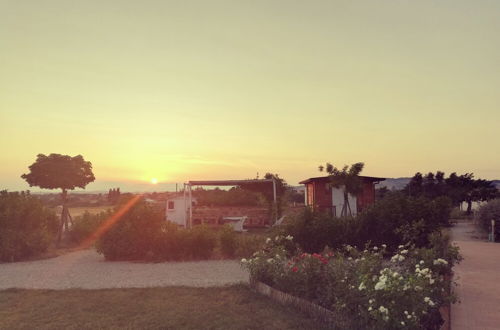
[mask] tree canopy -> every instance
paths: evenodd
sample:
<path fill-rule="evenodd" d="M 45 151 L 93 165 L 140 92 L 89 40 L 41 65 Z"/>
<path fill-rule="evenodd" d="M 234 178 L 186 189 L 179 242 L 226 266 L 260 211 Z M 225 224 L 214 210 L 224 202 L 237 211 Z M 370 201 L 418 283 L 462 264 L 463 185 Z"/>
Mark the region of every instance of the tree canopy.
<path fill-rule="evenodd" d="M 363 182 L 359 176 L 362 171 L 364 167 L 364 163 L 358 162 L 350 166 L 346 165 L 341 169 L 334 166 L 330 163 L 327 163 L 326 166 L 319 166 L 320 172 L 325 171 L 329 174 L 330 180 L 330 184 L 334 187 L 339 188 L 343 188 L 344 192 L 344 202 L 343 207 L 341 211 L 341 216 L 353 215 L 350 207 L 348 197 L 348 193 L 355 196 L 361 192 L 363 188 Z"/>
<path fill-rule="evenodd" d="M 89 183 L 95 180 L 92 170 L 92 166 L 91 162 L 87 161 L 80 155 L 72 157 L 67 155 L 55 154 L 53 153 L 47 156 L 43 154 L 38 154 L 35 162 L 29 167 L 30 173 L 21 176 L 31 186 L 37 186 L 43 189 L 55 189 L 72 190 L 76 188 L 84 188 Z"/>
<path fill-rule="evenodd" d="M 468 202 L 467 212 L 471 213 L 471 205 L 473 201 L 486 201 L 494 198 L 499 194 L 492 181 L 480 179 L 474 179 L 473 173 L 466 173 L 458 176 L 456 172 L 452 173 L 446 179 L 444 172 L 437 171 L 436 174 L 430 172 L 424 176 L 418 171 L 404 189 L 408 195 L 417 197 L 421 196 L 433 199 L 442 196 L 448 196 L 452 201 L 454 205 L 458 205 L 463 202 Z"/>

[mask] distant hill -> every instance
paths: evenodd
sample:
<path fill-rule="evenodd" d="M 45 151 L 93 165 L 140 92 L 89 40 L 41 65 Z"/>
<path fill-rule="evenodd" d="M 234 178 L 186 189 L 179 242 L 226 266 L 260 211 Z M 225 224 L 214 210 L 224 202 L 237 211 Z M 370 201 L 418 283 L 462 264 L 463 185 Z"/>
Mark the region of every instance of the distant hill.
<path fill-rule="evenodd" d="M 400 190 L 404 188 L 409 182 L 412 179 L 408 177 L 404 177 L 400 178 L 387 178 L 376 186 L 378 188 L 385 187 L 389 189 L 390 190 Z"/>

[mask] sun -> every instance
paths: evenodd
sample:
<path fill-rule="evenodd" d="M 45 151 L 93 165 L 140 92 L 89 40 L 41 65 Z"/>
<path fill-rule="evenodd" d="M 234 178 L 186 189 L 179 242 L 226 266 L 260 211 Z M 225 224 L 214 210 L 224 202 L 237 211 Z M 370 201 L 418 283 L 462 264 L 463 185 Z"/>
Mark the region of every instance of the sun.
<path fill-rule="evenodd" d="M 152 184 L 157 184 L 158 183 L 158 179 L 157 178 L 153 178 L 150 180 Z"/>

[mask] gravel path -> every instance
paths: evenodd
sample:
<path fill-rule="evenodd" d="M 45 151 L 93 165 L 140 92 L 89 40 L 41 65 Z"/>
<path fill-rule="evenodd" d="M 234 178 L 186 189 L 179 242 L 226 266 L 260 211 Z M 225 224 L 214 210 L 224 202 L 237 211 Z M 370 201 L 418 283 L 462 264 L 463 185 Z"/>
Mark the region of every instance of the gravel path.
<path fill-rule="evenodd" d="M 243 282 L 248 282 L 248 273 L 242 269 L 237 261 L 231 260 L 217 260 L 189 262 L 140 263 L 122 262 L 106 262 L 103 257 L 94 250 L 83 250 L 72 252 L 55 258 L 36 261 L 0 264 L 0 289 L 15 288 L 38 289 L 57 289 L 80 288 L 87 289 L 174 286 L 183 286 L 200 287 L 219 286 Z"/>

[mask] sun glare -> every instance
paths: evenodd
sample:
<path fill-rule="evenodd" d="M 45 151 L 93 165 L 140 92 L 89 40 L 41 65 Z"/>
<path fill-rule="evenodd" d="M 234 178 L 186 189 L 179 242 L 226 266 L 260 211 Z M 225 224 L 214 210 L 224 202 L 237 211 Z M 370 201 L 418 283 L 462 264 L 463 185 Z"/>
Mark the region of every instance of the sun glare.
<path fill-rule="evenodd" d="M 152 184 L 157 184 L 158 183 L 158 179 L 157 178 L 153 178 L 150 180 Z"/>

